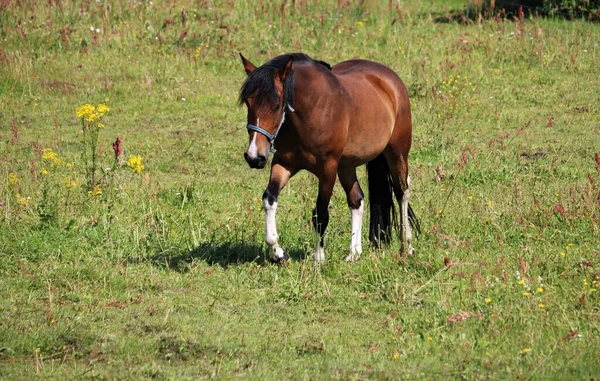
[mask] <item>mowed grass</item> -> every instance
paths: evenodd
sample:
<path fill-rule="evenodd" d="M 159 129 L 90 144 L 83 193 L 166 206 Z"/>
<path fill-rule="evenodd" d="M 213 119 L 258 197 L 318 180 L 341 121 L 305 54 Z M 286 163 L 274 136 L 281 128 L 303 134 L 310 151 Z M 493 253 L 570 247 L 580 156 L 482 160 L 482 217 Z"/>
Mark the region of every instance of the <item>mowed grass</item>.
<path fill-rule="evenodd" d="M 435 21 L 438 17 L 464 6 L 463 2 L 440 4 L 417 2 L 400 5 L 340 2 L 115 2 L 3 2 L 0 14 L 0 377 L 4 379 L 148 379 L 246 378 L 257 379 L 587 379 L 600 377 L 599 303 L 600 269 L 600 121 L 600 31 L 598 25 L 577 21 L 535 19 L 475 22 L 465 25 Z M 326 240 L 326 264 L 315 267 L 309 254 L 316 239 L 310 220 L 318 182 L 306 172 L 295 176 L 280 197 L 277 221 L 282 245 L 293 259 L 283 268 L 265 264 L 264 224 L 260 198 L 268 180 L 268 171 L 249 170 L 242 155 L 246 148 L 245 109 L 237 107 L 237 94 L 244 77 L 238 51 L 258 65 L 277 55 L 297 50 L 333 64 L 356 56 L 388 64 L 402 77 L 411 93 L 414 127 L 411 157 L 412 204 L 424 227 L 412 258 L 398 256 L 399 241 L 382 250 L 367 246 L 359 263 L 344 263 L 350 241 L 350 216 L 341 187 L 336 186 Z M 99 196 L 88 194 L 82 157 L 81 124 L 74 110 L 83 103 L 107 103 L 111 109 L 100 132 L 98 161 L 103 169 L 113 165 L 112 141 L 121 136 L 127 160 L 130 154 L 142 155 L 145 169 L 137 175 L 124 165 Z M 52 148 L 63 162 L 54 168 L 41 158 L 43 148 Z M 66 178 L 81 183 L 67 189 Z M 360 180 L 366 189 L 365 172 L 360 169 Z"/>

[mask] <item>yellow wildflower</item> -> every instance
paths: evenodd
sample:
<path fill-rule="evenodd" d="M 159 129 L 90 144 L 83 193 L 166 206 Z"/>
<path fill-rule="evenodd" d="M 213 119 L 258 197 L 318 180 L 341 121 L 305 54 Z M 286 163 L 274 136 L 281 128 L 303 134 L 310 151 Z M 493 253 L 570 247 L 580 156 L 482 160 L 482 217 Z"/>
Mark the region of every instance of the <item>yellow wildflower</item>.
<path fill-rule="evenodd" d="M 522 278 L 521 280 L 519 280 L 518 284 L 523 285 L 525 284 L 525 282 Z"/>
<path fill-rule="evenodd" d="M 433 339 L 433 338 L 429 336 L 428 338 L 427 336 L 427 341 L 432 341 Z"/>
<path fill-rule="evenodd" d="M 42 160 L 50 162 L 56 160 L 58 157 L 58 155 L 54 152 L 52 148 L 45 148 L 42 152 L 42 157 L 41 155 Z"/>
<path fill-rule="evenodd" d="M 537 290 L 539 293 L 543 293 L 544 291 L 545 290 L 541 287 L 538 287 Z"/>
<path fill-rule="evenodd" d="M 399 354 L 398 353 L 394 353 L 393 355 L 393 359 L 395 360 L 399 358 Z"/>
<path fill-rule="evenodd" d="M 94 122 L 100 119 L 102 115 L 96 112 L 92 112 L 84 116 L 84 119 L 89 122 Z"/>
<path fill-rule="evenodd" d="M 129 167 L 135 172 L 133 173 L 140 173 L 144 170 L 144 166 L 142 162 L 142 157 L 139 155 L 130 155 L 130 157 L 126 164 Z"/>
<path fill-rule="evenodd" d="M 561 251 L 560 254 L 563 258 L 564 257 L 566 256 L 566 253 L 563 251 Z"/>
<path fill-rule="evenodd" d="M 95 184 L 92 189 L 88 191 L 88 194 L 95 196 L 103 195 L 102 194 L 102 189 L 100 184 Z"/>
<path fill-rule="evenodd" d="M 492 298 L 489 297 L 485 299 L 485 302 L 489 304 L 490 303 L 492 302 Z"/>
<path fill-rule="evenodd" d="M 19 184 L 20 180 L 19 176 L 15 173 L 10 172 L 8 176 L 9 178 L 9 186 L 14 187 L 15 187 Z"/>
<path fill-rule="evenodd" d="M 525 349 L 521 350 L 521 354 L 526 354 L 530 352 L 531 352 L 531 348 L 523 348 Z"/>
<path fill-rule="evenodd" d="M 94 113 L 95 112 L 95 108 L 93 105 L 89 104 L 85 104 L 80 106 L 76 109 L 76 114 L 78 118 L 84 118 L 89 115 Z"/>
<path fill-rule="evenodd" d="M 73 188 L 74 188 L 80 185 L 79 181 L 68 176 L 64 176 L 64 181 L 66 188 L 70 189 Z"/>
<path fill-rule="evenodd" d="M 522 294 L 526 297 L 532 296 L 531 295 L 531 293 L 529 292 L 525 292 Z"/>
<path fill-rule="evenodd" d="M 543 303 L 541 303 L 537 306 L 542 309 L 546 307 L 545 306 Z"/>
<path fill-rule="evenodd" d="M 96 109 L 96 112 L 101 116 L 102 116 L 107 113 L 111 109 L 105 104 L 99 104 Z"/>
<path fill-rule="evenodd" d="M 19 193 L 17 192 L 16 194 L 17 200 L 20 206 L 25 206 L 29 204 L 29 199 L 23 196 Z"/>
<path fill-rule="evenodd" d="M 44 176 L 48 174 L 49 173 L 46 169 L 42 169 L 40 172 L 40 175 Z"/>

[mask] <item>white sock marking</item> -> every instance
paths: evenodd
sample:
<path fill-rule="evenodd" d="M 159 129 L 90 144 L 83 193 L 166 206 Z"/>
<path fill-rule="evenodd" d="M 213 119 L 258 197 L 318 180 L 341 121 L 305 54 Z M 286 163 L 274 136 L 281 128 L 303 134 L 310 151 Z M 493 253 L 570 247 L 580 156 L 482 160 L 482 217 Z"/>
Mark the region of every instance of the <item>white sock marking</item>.
<path fill-rule="evenodd" d="M 266 197 L 263 201 L 263 208 L 265 213 L 266 225 L 266 232 L 265 241 L 269 248 L 271 258 L 274 259 L 283 258 L 284 252 L 278 244 L 278 237 L 276 226 L 276 219 L 277 201 L 273 202 L 273 205 L 269 204 L 268 200 Z"/>
<path fill-rule="evenodd" d="M 350 248 L 350 255 L 346 259 L 346 261 L 353 261 L 358 260 L 362 252 L 362 245 L 361 241 L 362 229 L 362 224 L 364 212 L 364 203 L 362 199 L 358 209 L 351 209 L 352 227 L 352 234 Z"/>
<path fill-rule="evenodd" d="M 412 246 L 412 233 L 409 221 L 408 212 L 408 208 L 410 197 L 410 177 L 407 177 L 407 189 L 404 191 L 401 202 L 402 236 L 402 241 L 403 249 L 407 254 L 412 255 L 414 250 Z"/>
<path fill-rule="evenodd" d="M 317 240 L 317 242 L 312 255 L 315 262 L 319 263 L 319 264 L 324 262 L 325 260 L 325 256 L 324 249 L 320 244 Z"/>

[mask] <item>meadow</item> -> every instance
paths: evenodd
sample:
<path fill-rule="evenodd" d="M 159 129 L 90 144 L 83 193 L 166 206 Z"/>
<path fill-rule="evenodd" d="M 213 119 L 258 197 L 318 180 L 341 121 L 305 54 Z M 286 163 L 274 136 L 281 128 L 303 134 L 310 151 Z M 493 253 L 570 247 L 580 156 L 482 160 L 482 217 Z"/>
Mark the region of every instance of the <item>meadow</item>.
<path fill-rule="evenodd" d="M 0 1 L 0 379 L 196 379 L 201 378 L 308 379 L 600 379 L 600 25 L 577 20 L 541 19 L 530 13 L 461 21 L 447 15 L 464 8 L 465 1 L 434 2 L 308 1 L 70 1 Z M 279 197 L 278 230 L 292 261 L 280 267 L 267 263 L 261 195 L 268 181 L 268 170 L 250 170 L 242 157 L 247 145 L 246 110 L 236 102 L 245 75 L 238 51 L 256 64 L 295 50 L 332 64 L 356 57 L 382 62 L 395 70 L 410 90 L 413 114 L 413 146 L 410 156 L 412 204 L 423 229 L 411 258 L 399 256 L 399 240 L 381 249 L 365 245 L 360 262 L 344 263 L 350 240 L 350 216 L 342 188 L 336 185 L 326 239 L 326 263 L 317 267 L 309 255 L 317 238 L 310 223 L 317 190 L 317 180 L 306 172 L 295 176 Z M 366 190 L 365 170 L 358 177 Z"/>

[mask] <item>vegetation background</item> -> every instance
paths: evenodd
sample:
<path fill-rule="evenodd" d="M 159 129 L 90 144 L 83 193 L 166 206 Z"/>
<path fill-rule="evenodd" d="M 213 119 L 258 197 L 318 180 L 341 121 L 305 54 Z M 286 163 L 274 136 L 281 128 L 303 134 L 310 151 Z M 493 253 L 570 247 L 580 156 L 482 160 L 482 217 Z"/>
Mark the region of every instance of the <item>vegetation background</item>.
<path fill-rule="evenodd" d="M 600 27 L 582 20 L 540 19 L 527 8 L 517 13 L 487 14 L 471 19 L 453 17 L 466 6 L 463 1 L 448 2 L 289 1 L 3 1 L 0 9 L 0 378 L 196 379 L 202 377 L 273 379 L 413 379 L 418 378 L 495 379 L 587 379 L 600 377 L 600 272 L 600 109 Z M 296 176 L 281 195 L 278 220 L 281 242 L 293 258 L 286 267 L 266 265 L 261 197 L 269 172 L 249 170 L 242 156 L 246 145 L 245 110 L 235 104 L 244 75 L 238 51 L 257 64 L 289 51 L 301 51 L 332 64 L 357 56 L 390 65 L 406 82 L 413 103 L 414 137 L 410 161 L 413 205 L 424 231 L 416 243 L 417 255 L 405 259 L 398 255 L 399 242 L 380 250 L 368 246 L 359 263 L 344 264 L 350 240 L 350 217 L 341 188 L 336 186 L 326 242 L 327 262 L 318 268 L 307 255 L 316 241 L 309 218 L 316 198 L 316 180 L 305 172 Z M 76 115 L 76 109 L 86 103 L 108 112 Z"/>
<path fill-rule="evenodd" d="M 585 19 L 591 21 L 600 21 L 600 0 L 522 0 L 518 1 L 512 0 L 470 0 L 466 12 L 461 12 L 465 16 L 473 18 L 488 15 L 502 15 L 509 13 L 516 14 L 527 11 L 533 14 L 548 16 L 558 16 L 570 19 Z"/>

